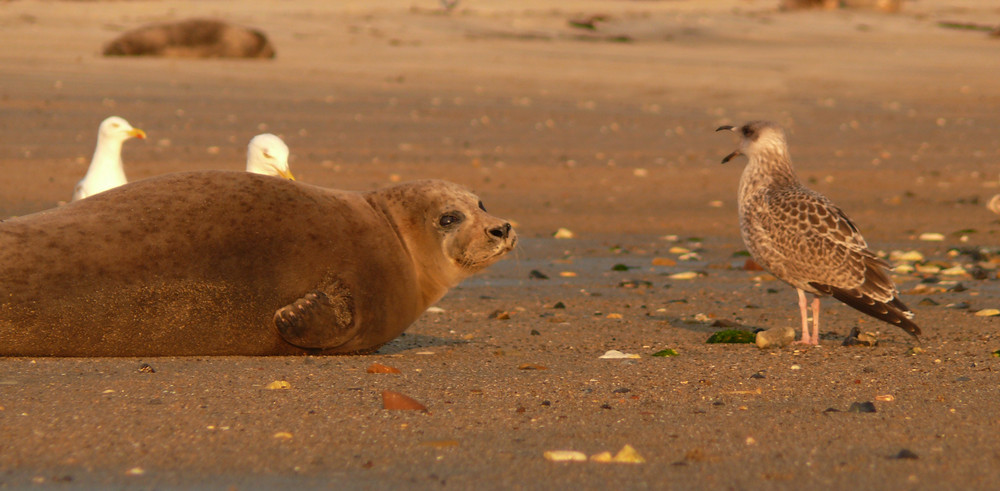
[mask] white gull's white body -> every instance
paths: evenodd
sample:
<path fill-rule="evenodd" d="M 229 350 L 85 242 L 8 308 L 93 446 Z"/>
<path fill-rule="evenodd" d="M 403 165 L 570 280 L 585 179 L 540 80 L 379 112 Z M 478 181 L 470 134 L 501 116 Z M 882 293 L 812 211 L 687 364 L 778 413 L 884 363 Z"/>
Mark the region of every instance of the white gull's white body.
<path fill-rule="evenodd" d="M 97 143 L 88 171 L 83 179 L 79 181 L 75 188 L 72 200 L 76 201 L 125 184 L 128 182 L 124 172 L 121 154 L 123 143 L 127 140 L 134 137 L 144 139 L 146 134 L 141 130 L 134 128 L 124 118 L 113 116 L 104 120 L 99 127 Z"/>

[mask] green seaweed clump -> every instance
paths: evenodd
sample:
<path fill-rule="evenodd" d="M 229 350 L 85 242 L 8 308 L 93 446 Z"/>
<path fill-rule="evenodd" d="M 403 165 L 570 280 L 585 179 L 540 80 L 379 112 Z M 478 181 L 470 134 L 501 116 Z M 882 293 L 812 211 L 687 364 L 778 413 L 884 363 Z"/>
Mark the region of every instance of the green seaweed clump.
<path fill-rule="evenodd" d="M 672 357 L 679 356 L 678 352 L 673 349 L 668 348 L 657 352 L 650 356 L 657 357 Z"/>
<path fill-rule="evenodd" d="M 717 331 L 709 337 L 706 343 L 755 343 L 755 333 L 749 331 L 734 329 L 727 329 L 725 330 Z"/>

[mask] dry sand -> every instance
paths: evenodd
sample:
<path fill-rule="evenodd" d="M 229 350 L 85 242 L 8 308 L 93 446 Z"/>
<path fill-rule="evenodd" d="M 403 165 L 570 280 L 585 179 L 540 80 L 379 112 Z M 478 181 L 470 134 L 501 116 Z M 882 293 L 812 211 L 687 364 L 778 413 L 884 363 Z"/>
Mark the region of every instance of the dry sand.
<path fill-rule="evenodd" d="M 848 11 L 776 12 L 772 1 L 466 1 L 448 15 L 434 1 L 279 1 L 0 2 L 0 216 L 28 214 L 66 201 L 88 165 L 98 123 L 109 114 L 124 116 L 150 137 L 125 144 L 126 173 L 134 180 L 173 171 L 214 168 L 243 169 L 247 140 L 264 130 L 281 135 L 292 149 L 292 171 L 306 183 L 365 190 L 401 179 L 446 178 L 477 189 L 492 213 L 515 220 L 523 243 L 511 258 L 459 286 L 397 340 L 369 357 L 91 359 L 2 359 L 0 368 L 0 487 L 273 488 L 734 488 L 995 489 L 1000 481 L 1000 364 L 997 318 L 972 315 L 1000 304 L 993 261 L 999 221 L 982 205 L 996 192 L 1000 158 L 1000 40 L 980 32 L 939 28 L 939 20 L 1000 25 L 1000 9 L 990 0 L 905 2 L 901 15 Z M 762 351 L 750 345 L 705 345 L 715 319 L 761 328 L 798 324 L 794 290 L 758 272 L 742 271 L 734 193 L 743 162 L 717 164 L 737 143 L 715 126 L 767 118 L 785 124 L 800 177 L 843 207 L 878 251 L 915 250 L 943 266 L 987 267 L 977 275 L 900 274 L 895 277 L 926 335 L 916 355 L 906 333 L 825 300 L 823 347 Z M 273 61 L 100 58 L 101 44 L 140 24 L 194 16 L 214 16 L 267 31 L 279 52 Z M 542 456 L 548 450 L 615 451 L 630 443 L 646 460 L 645 464 L 553 463 Z M 382 410 L 380 392 L 402 391 L 429 406 L 429 414 Z M 853 326 L 882 333 L 876 348 L 842 348 L 841 340 Z M 609 16 L 594 32 L 569 27 L 568 20 Z M 364 373 L 373 361 L 400 368 L 398 376 Z M 638 360 L 597 359 L 609 348 L 642 355 Z M 853 402 L 874 401 L 875 413 L 846 413 Z M 700 255 L 683 261 L 671 247 L 693 248 Z M 575 231 L 576 239 L 552 239 L 559 226 Z M 687 281 L 668 276 L 687 271 L 708 273 Z M 919 241 L 923 232 L 943 233 L 944 241 Z M 650 357 L 663 348 L 676 349 L 677 358 Z M 263 388 L 277 379 L 292 384 L 283 391 Z M 917 459 L 893 459 L 905 448 Z M 535 269 L 551 279 L 529 279 Z"/>

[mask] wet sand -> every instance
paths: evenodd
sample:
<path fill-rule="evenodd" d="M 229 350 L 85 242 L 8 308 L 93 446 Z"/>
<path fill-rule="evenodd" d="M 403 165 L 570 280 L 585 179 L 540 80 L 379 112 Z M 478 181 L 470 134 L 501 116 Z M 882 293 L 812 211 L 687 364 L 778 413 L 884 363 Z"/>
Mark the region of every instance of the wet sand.
<path fill-rule="evenodd" d="M 991 489 L 1000 477 L 998 320 L 974 314 L 1000 305 L 994 257 L 1000 221 L 983 206 L 997 190 L 1000 155 L 1000 90 L 996 83 L 1000 41 L 981 32 L 939 28 L 939 20 L 1000 24 L 1000 12 L 989 1 L 905 2 L 903 14 L 774 11 L 772 2 L 535 2 L 517 1 L 481 5 L 466 1 L 448 15 L 436 3 L 358 2 L 11 2 L 0 5 L 0 170 L 0 216 L 29 214 L 67 201 L 90 161 L 97 124 L 111 113 L 123 116 L 150 136 L 124 145 L 126 172 L 132 180 L 187 169 L 243 169 L 248 139 L 264 130 L 281 135 L 292 149 L 291 170 L 304 182 L 347 189 L 369 189 L 401 180 L 442 177 L 475 188 L 493 214 L 514 220 L 523 241 L 511 257 L 457 287 L 399 338 L 372 355 L 349 357 L 54 359 L 0 359 L 0 486 L 139 487 L 538 488 L 770 488 Z M 760 350 L 751 345 L 705 344 L 717 321 L 749 329 L 799 325 L 795 291 L 759 271 L 744 271 L 736 220 L 735 187 L 743 162 L 718 163 L 738 142 L 715 127 L 768 118 L 787 126 L 793 159 L 802 179 L 837 202 L 857 224 L 874 250 L 921 252 L 920 271 L 894 276 L 926 335 L 918 345 L 902 331 L 826 299 L 822 347 Z M 267 31 L 279 53 L 270 61 L 100 58 L 101 44 L 140 24 L 191 16 L 219 17 Z M 548 450 L 615 453 L 629 443 L 647 460 L 645 464 L 553 463 L 542 456 Z M 426 404 L 430 413 L 382 410 L 380 391 L 398 390 Z M 840 346 L 853 326 L 880 334 L 874 349 Z M 593 32 L 568 26 L 599 13 L 610 17 Z M 374 361 L 399 368 L 397 376 L 364 372 Z M 610 348 L 641 356 L 637 359 L 598 359 Z M 876 413 L 847 412 L 852 403 L 871 401 Z M 551 237 L 560 226 L 575 232 L 573 240 Z M 290 390 L 266 390 L 276 379 L 290 382 Z M 943 241 L 920 240 L 928 232 L 944 234 Z M 691 280 L 670 276 L 689 271 L 701 272 Z M 679 357 L 650 356 L 668 347 Z M 905 448 L 918 458 L 894 458 Z"/>

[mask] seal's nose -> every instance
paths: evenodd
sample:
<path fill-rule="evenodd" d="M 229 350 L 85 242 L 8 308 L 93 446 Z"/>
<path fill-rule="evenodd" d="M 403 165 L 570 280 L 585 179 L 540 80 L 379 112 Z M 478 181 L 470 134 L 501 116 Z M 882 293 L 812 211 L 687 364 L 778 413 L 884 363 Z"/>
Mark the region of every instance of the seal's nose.
<path fill-rule="evenodd" d="M 504 223 L 502 226 L 496 227 L 488 230 L 487 233 L 495 237 L 502 239 L 506 239 L 509 235 L 511 228 L 510 223 Z"/>

